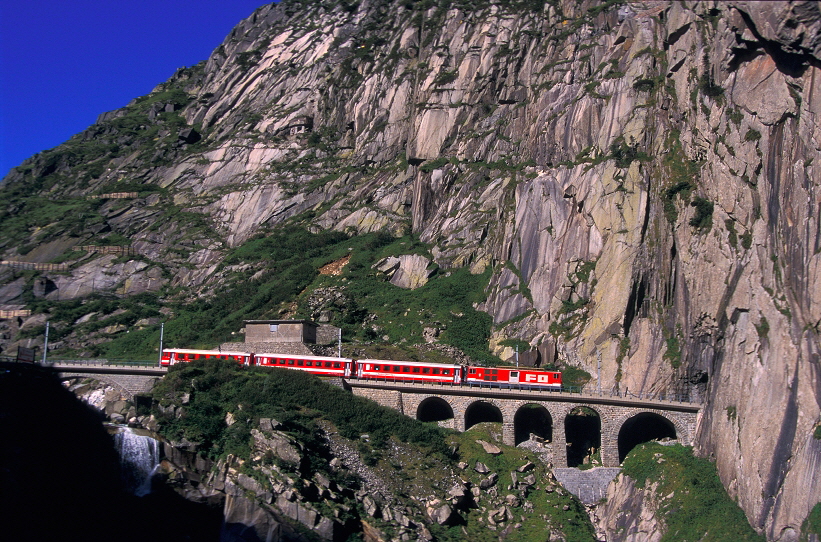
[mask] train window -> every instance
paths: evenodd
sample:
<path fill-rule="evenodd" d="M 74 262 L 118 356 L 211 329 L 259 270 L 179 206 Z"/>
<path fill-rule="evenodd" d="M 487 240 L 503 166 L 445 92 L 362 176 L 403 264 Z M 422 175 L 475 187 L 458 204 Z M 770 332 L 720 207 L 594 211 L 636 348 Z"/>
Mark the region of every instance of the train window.
<path fill-rule="evenodd" d="M 423 368 L 422 371 L 423 374 L 428 374 L 430 373 L 430 369 L 426 367 L 427 368 Z"/>
<path fill-rule="evenodd" d="M 287 361 L 288 365 L 289 365 L 293 366 L 294 364 L 294 360 L 290 359 L 288 360 Z"/>
<path fill-rule="evenodd" d="M 333 364 L 333 368 L 337 369 L 341 368 L 341 364 L 338 362 L 334 362 Z"/>
<path fill-rule="evenodd" d="M 514 371 L 510 372 L 510 377 L 515 378 L 519 377 L 518 376 L 518 372 L 517 371 Z"/>
<path fill-rule="evenodd" d="M 413 367 L 413 373 L 420 373 L 420 368 L 418 367 Z"/>
<path fill-rule="evenodd" d="M 469 374 L 474 375 L 476 374 L 476 369 L 474 368 L 470 368 L 469 370 Z"/>
<path fill-rule="evenodd" d="M 297 360 L 297 366 L 304 366 L 304 360 Z"/>
<path fill-rule="evenodd" d="M 400 367 L 398 366 L 393 366 L 393 372 L 400 372 Z"/>
<path fill-rule="evenodd" d="M 494 376 L 490 379 L 493 381 L 497 381 L 499 379 L 495 376 Z"/>
<path fill-rule="evenodd" d="M 410 368 L 406 366 L 405 366 L 403 367 L 402 368 L 402 372 L 406 373 L 410 372 Z"/>
<path fill-rule="evenodd" d="M 306 360 L 305 365 L 311 367 L 309 366 L 313 366 L 313 362 L 311 361 L 307 361 Z"/>
<path fill-rule="evenodd" d="M 496 375 L 498 374 L 498 370 L 496 369 L 492 369 L 491 372 L 491 374 Z"/>
<path fill-rule="evenodd" d="M 436 375 L 440 374 L 439 371 L 439 369 L 435 368 L 432 370 L 434 375 Z"/>
<path fill-rule="evenodd" d="M 447 369 L 443 369 L 442 372 L 443 375 L 449 375 L 450 373 L 451 372 Z"/>

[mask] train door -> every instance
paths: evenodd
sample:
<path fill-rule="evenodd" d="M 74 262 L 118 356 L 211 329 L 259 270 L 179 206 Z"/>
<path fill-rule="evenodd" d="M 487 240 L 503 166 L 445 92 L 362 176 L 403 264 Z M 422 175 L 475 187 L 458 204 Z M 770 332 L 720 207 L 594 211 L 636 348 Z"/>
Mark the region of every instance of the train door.
<path fill-rule="evenodd" d="M 345 361 L 344 363 L 343 361 L 344 373 L 344 377 L 349 378 L 352 376 L 353 369 L 354 365 L 354 361 Z"/>
<path fill-rule="evenodd" d="M 512 383 L 518 384 L 519 382 L 519 371 L 510 371 L 509 376 L 509 382 Z"/>

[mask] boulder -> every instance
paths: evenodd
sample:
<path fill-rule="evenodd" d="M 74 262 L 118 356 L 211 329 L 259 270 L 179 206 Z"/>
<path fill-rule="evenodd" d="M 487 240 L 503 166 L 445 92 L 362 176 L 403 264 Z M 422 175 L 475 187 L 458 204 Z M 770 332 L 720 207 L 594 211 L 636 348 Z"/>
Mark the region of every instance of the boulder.
<path fill-rule="evenodd" d="M 390 282 L 396 286 L 407 289 L 415 289 L 424 285 L 433 273 L 429 268 L 431 261 L 427 258 L 420 255 L 413 254 L 411 255 L 392 256 L 375 263 L 374 267 L 385 274 Z"/>
<path fill-rule="evenodd" d="M 479 487 L 483 490 L 488 489 L 492 487 L 497 484 L 498 478 L 498 474 L 493 473 L 486 478 L 480 481 Z"/>
<path fill-rule="evenodd" d="M 266 437 L 263 433 L 256 429 L 252 429 L 251 434 L 254 440 L 254 448 L 255 452 L 263 454 L 269 451 L 282 460 L 296 464 L 300 464 L 302 460 L 301 447 L 297 442 L 293 441 L 284 434 L 277 432 L 272 433 L 270 437 Z"/>
<path fill-rule="evenodd" d="M 492 455 L 498 455 L 502 453 L 502 450 L 497 446 L 491 443 L 481 440 L 477 440 L 478 443 L 481 444 L 485 452 Z"/>

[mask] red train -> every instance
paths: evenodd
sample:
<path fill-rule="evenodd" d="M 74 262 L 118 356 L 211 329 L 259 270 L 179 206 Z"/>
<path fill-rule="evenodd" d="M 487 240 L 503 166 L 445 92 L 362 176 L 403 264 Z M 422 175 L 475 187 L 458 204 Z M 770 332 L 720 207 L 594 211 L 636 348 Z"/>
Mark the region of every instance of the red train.
<path fill-rule="evenodd" d="M 232 352 L 179 349 L 164 349 L 161 358 L 161 365 L 166 367 L 181 362 L 187 362 L 202 359 L 222 359 L 235 361 L 241 365 L 284 368 L 303 371 L 322 376 L 382 380 L 399 382 L 442 383 L 457 385 L 478 385 L 496 387 L 511 387 L 559 390 L 562 386 L 562 376 L 560 371 L 548 371 L 530 368 L 466 366 L 462 365 L 419 362 L 344 358 L 267 353 Z"/>

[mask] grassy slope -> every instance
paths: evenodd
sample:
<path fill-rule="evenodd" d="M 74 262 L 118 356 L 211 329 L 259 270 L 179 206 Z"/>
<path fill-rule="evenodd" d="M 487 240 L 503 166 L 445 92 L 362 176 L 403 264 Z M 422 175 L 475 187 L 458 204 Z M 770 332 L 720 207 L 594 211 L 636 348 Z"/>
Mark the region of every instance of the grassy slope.
<path fill-rule="evenodd" d="M 637 447 L 629 453 L 624 462 L 624 473 L 636 480 L 637 487 L 643 488 L 650 481 L 659 483 L 656 495 L 663 496 L 659 509 L 667 529 L 662 541 L 678 542 L 743 541 L 760 541 L 765 539 L 755 533 L 738 505 L 731 499 L 722 485 L 713 463 L 705 459 L 694 457 L 691 448 L 678 445 L 666 447 L 656 443 L 646 443 Z"/>

